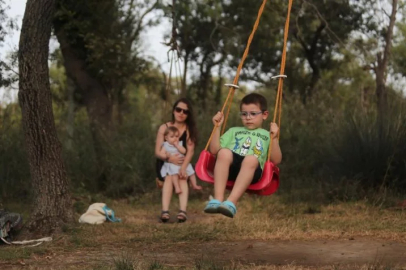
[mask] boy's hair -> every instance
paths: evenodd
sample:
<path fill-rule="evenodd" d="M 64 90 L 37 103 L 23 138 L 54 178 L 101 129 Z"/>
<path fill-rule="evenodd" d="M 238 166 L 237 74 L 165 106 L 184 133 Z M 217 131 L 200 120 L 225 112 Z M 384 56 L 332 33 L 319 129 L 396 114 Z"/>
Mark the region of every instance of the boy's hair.
<path fill-rule="evenodd" d="M 240 107 L 240 111 L 243 104 L 247 105 L 251 104 L 255 104 L 259 106 L 262 112 L 263 111 L 267 111 L 267 101 L 265 97 L 257 93 L 252 93 L 247 95 L 241 100 Z"/>
<path fill-rule="evenodd" d="M 179 130 L 174 126 L 170 126 L 165 130 L 164 135 L 165 136 L 166 136 L 170 133 L 172 132 L 173 133 L 179 132 Z"/>

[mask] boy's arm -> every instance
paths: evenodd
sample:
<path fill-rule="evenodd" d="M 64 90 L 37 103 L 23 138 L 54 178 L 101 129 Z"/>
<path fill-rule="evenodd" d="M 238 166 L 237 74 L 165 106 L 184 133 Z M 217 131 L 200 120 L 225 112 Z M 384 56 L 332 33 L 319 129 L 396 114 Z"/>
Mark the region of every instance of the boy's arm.
<path fill-rule="evenodd" d="M 271 153 L 270 160 L 276 165 L 278 165 L 282 160 L 282 153 L 279 145 L 279 141 L 278 138 L 273 138 L 271 143 L 272 143 L 271 149 Z"/>
<path fill-rule="evenodd" d="M 219 151 L 221 147 L 220 142 L 220 132 L 221 126 L 218 126 L 215 131 L 213 135 L 212 139 L 209 146 L 209 150 L 212 154 L 216 155 L 218 151 Z"/>
<path fill-rule="evenodd" d="M 217 126 L 217 128 L 216 128 L 209 146 L 209 150 L 212 154 L 216 155 L 218 151 L 219 151 L 221 147 L 220 142 L 220 134 L 221 126 L 224 120 L 224 116 L 223 113 L 219 112 L 213 117 L 212 121 L 215 126 Z"/>
<path fill-rule="evenodd" d="M 270 159 L 275 165 L 279 164 L 282 160 L 282 153 L 279 145 L 279 141 L 278 137 L 279 129 L 278 125 L 275 123 L 271 123 L 270 125 L 271 137 L 272 135 L 271 144 L 271 152 Z"/>

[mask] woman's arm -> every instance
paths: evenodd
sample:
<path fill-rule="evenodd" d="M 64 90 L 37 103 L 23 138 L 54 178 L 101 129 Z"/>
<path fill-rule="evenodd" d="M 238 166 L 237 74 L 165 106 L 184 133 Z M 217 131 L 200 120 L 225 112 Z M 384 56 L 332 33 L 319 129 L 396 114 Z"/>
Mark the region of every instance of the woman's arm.
<path fill-rule="evenodd" d="M 164 141 L 164 133 L 167 125 L 163 124 L 159 127 L 156 138 L 155 152 L 155 155 L 158 159 L 165 160 L 168 158 L 165 151 L 162 151 L 162 145 Z"/>
<path fill-rule="evenodd" d="M 188 178 L 187 177 L 186 168 L 191 161 L 194 154 L 195 144 L 190 138 L 188 139 L 187 140 L 187 151 L 180 169 L 179 173 L 179 177 L 182 179 Z"/>

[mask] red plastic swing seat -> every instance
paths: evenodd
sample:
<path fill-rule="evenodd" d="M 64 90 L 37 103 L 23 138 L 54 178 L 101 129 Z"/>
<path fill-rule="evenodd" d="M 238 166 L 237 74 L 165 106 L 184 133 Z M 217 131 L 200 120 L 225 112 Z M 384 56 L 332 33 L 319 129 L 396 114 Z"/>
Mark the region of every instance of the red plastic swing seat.
<path fill-rule="evenodd" d="M 264 165 L 263 173 L 260 180 L 256 183 L 250 185 L 247 190 L 248 193 L 253 193 L 259 195 L 266 196 L 275 193 L 279 186 L 279 168 L 269 161 L 267 161 Z M 210 183 L 214 183 L 213 175 L 216 157 L 207 150 L 203 150 L 200 155 L 195 167 L 196 173 L 200 180 Z M 228 181 L 226 185 L 227 189 L 231 189 L 234 185 L 234 181 Z"/>

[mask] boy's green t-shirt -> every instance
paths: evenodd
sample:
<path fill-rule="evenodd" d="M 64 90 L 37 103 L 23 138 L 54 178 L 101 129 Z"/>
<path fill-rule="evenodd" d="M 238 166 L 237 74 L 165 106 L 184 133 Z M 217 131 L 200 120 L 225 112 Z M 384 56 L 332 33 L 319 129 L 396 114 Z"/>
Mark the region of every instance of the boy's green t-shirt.
<path fill-rule="evenodd" d="M 266 161 L 270 142 L 270 136 L 269 131 L 264 129 L 260 128 L 254 130 L 250 130 L 244 127 L 233 127 L 226 131 L 220 138 L 220 144 L 222 148 L 227 148 L 239 155 L 244 156 L 249 155 L 253 155 L 257 157 L 259 162 L 262 169 Z"/>

